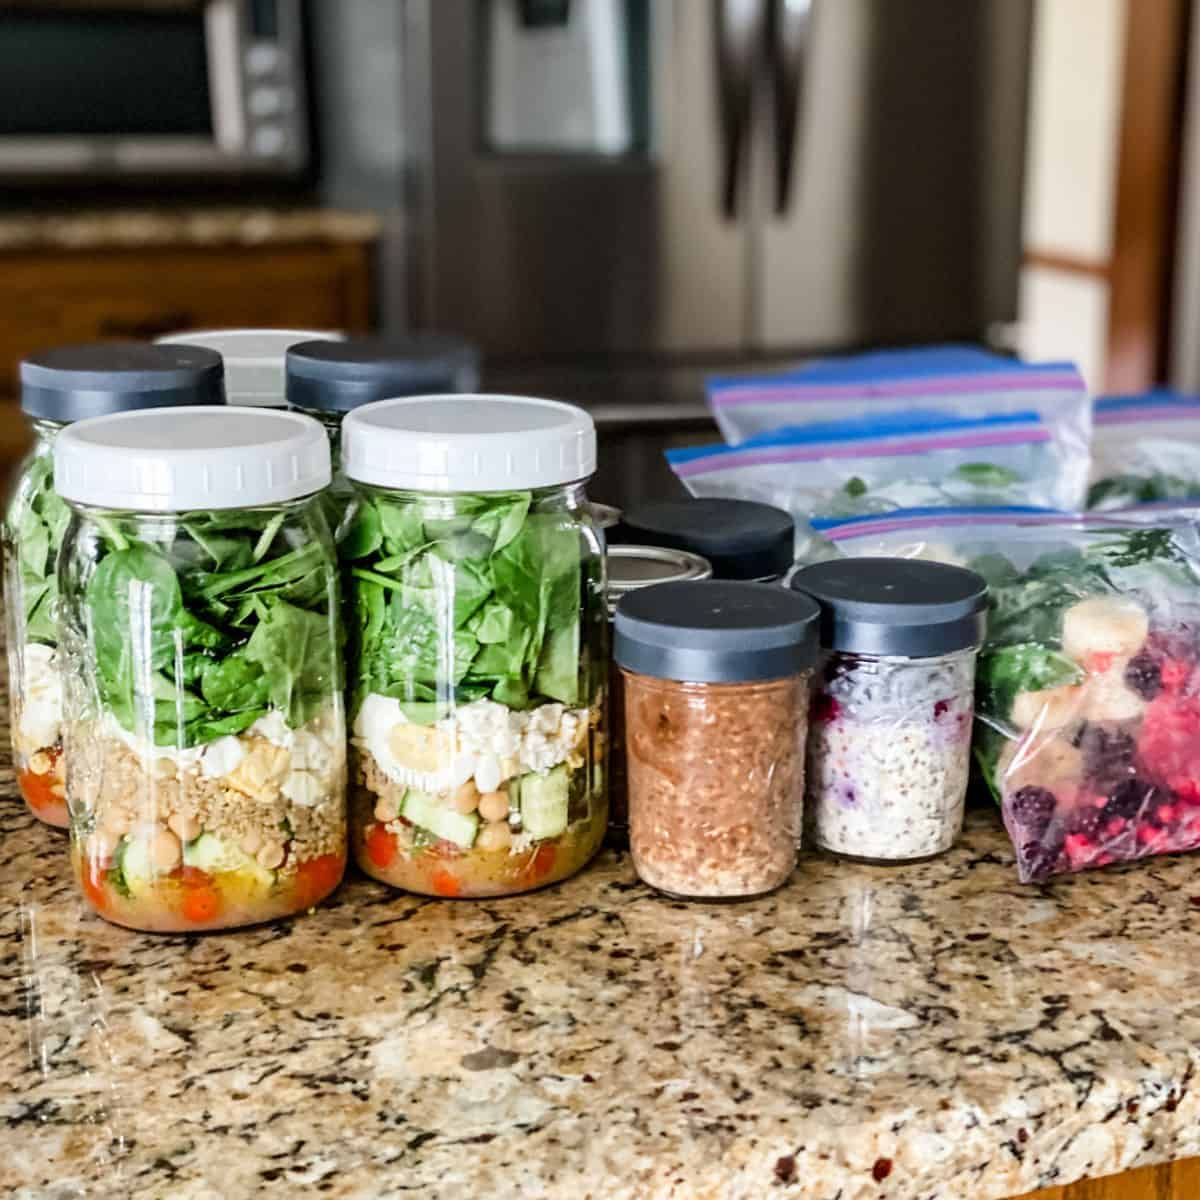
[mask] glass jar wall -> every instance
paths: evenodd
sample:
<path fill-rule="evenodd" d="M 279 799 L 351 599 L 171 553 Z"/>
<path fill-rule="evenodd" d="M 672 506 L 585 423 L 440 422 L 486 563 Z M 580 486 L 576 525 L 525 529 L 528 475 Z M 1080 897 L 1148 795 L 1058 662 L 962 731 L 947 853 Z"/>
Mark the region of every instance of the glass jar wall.
<path fill-rule="evenodd" d="M 83 894 L 98 913 L 116 923 L 143 930 L 191 931 L 253 924 L 307 909 L 337 887 L 346 860 L 345 737 L 334 550 L 316 493 L 329 482 L 328 446 L 318 425 L 300 416 L 262 411 L 187 409 L 136 414 L 79 424 L 58 438 L 55 480 L 73 510 L 61 568 L 67 777 L 74 865 Z M 199 464 L 176 446 L 209 450 Z"/>
<path fill-rule="evenodd" d="M 519 893 L 563 879 L 584 867 L 601 845 L 607 821 L 605 689 L 608 657 L 602 543 L 590 514 L 582 481 L 594 469 L 595 437 L 590 417 L 571 406 L 522 398 L 465 396 L 386 401 L 354 411 L 345 421 L 345 466 L 358 497 L 340 544 L 347 604 L 352 766 L 351 821 L 356 859 L 366 873 L 400 888 L 429 895 L 474 897 Z"/>
<path fill-rule="evenodd" d="M 219 404 L 223 400 L 221 359 L 211 352 L 167 347 L 109 344 L 60 348 L 28 358 L 21 364 L 22 408 L 33 420 L 35 446 L 20 470 L 6 510 L 3 530 L 6 625 L 13 759 L 19 788 L 32 813 L 45 822 L 65 829 L 68 824 L 62 739 L 62 692 L 59 670 L 57 557 L 71 515 L 53 485 L 53 443 L 59 431 L 74 420 L 148 405 Z"/>

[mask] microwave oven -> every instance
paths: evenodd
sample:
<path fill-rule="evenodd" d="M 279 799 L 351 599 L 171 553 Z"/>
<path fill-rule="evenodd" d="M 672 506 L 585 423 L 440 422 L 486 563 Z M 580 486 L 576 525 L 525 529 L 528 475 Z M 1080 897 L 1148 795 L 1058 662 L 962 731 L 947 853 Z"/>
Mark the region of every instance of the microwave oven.
<path fill-rule="evenodd" d="M 294 176 L 308 166 L 309 149 L 301 0 L 43 0 L 0 4 L 0 182 L 21 178 L 205 176 Z"/>

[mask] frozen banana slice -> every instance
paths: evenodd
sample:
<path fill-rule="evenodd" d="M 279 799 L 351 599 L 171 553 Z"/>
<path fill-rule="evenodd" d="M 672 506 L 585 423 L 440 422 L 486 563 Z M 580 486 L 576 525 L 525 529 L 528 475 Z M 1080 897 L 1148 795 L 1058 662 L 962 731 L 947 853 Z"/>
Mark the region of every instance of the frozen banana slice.
<path fill-rule="evenodd" d="M 1083 712 L 1089 721 L 1128 721 L 1141 717 L 1145 709 L 1145 702 L 1124 684 L 1124 670 L 1127 660 L 1122 659 L 1106 672 L 1090 676 L 1082 686 L 1086 693 Z"/>
<path fill-rule="evenodd" d="M 1067 656 L 1081 664 L 1098 655 L 1131 656 L 1141 648 L 1148 636 L 1148 615 L 1139 603 L 1129 598 L 1117 596 L 1098 596 L 1084 600 L 1067 609 L 1063 616 L 1062 649 Z"/>
<path fill-rule="evenodd" d="M 1078 685 L 1062 685 L 1054 688 L 1018 693 L 1014 699 L 1010 719 L 1016 727 L 1023 730 L 1035 727 L 1047 730 L 1061 728 L 1081 716 L 1084 697 L 1083 688 Z"/>
<path fill-rule="evenodd" d="M 1047 738 L 1024 739 L 1020 742 L 1004 747 L 997 765 L 997 775 L 1003 779 L 1006 792 L 1013 793 L 1027 785 L 1039 786 L 1056 792 L 1065 785 L 1075 787 L 1083 776 L 1082 752 L 1061 735 Z"/>

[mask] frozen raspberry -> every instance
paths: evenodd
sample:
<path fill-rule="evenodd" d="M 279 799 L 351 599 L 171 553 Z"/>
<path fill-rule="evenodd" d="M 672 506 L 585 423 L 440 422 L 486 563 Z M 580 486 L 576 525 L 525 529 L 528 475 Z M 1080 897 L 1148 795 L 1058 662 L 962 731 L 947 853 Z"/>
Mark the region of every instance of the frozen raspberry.
<path fill-rule="evenodd" d="M 1163 684 L 1161 664 L 1149 654 L 1143 651 L 1132 658 L 1125 669 L 1124 682 L 1129 689 L 1146 701 L 1151 701 L 1161 692 Z"/>
<path fill-rule="evenodd" d="M 1041 833 L 1048 825 L 1058 805 L 1054 794 L 1047 789 L 1027 784 L 1016 792 L 1010 804 L 1010 810 L 1024 828 L 1031 832 Z"/>

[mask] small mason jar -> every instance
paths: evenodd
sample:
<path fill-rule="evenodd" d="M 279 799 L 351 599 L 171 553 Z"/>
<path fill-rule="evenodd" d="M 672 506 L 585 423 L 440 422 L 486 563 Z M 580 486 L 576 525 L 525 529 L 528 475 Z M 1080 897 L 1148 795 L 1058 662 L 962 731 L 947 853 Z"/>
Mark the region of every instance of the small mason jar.
<path fill-rule="evenodd" d="M 607 822 L 606 686 L 608 661 L 603 544 L 591 518 L 583 483 L 595 470 L 596 436 L 590 416 L 569 404 L 516 397 L 449 395 L 380 401 L 349 413 L 344 424 L 343 462 L 357 496 L 339 543 L 345 581 L 352 736 L 352 840 L 358 864 L 371 876 L 409 891 L 448 898 L 518 894 L 562 879 L 581 869 L 600 848 Z"/>
<path fill-rule="evenodd" d="M 336 560 L 318 496 L 331 477 L 328 444 L 318 423 L 296 414 L 250 409 L 183 408 L 126 414 L 80 423 L 60 434 L 55 449 L 55 485 L 73 510 L 60 565 L 68 799 L 75 873 L 88 903 L 110 922 L 148 931 L 196 931 L 253 924 L 309 909 L 337 886 L 346 861 L 345 736 Z"/>
<path fill-rule="evenodd" d="M 610 623 L 614 620 L 619 601 L 625 595 L 642 588 L 665 582 L 709 579 L 712 573 L 711 565 L 701 557 L 683 551 L 651 546 L 615 545 L 607 549 L 607 609 Z M 626 843 L 628 835 L 628 809 L 623 688 L 619 670 L 614 659 L 610 665 L 609 690 L 609 717 L 610 739 L 609 764 L 609 827 L 617 844 Z"/>
<path fill-rule="evenodd" d="M 352 493 L 341 467 L 342 423 L 347 414 L 359 407 L 383 399 L 423 395 L 476 392 L 478 388 L 479 370 L 477 349 L 469 343 L 453 337 L 429 333 L 414 333 L 402 338 L 349 338 L 335 343 L 321 340 L 302 342 L 288 348 L 286 359 L 286 392 L 288 409 L 309 415 L 323 424 L 330 442 L 335 477 L 327 496 L 327 517 L 336 534 Z"/>
<path fill-rule="evenodd" d="M 68 827 L 61 731 L 62 708 L 57 623 L 57 557 L 71 514 L 54 489 L 52 457 L 56 435 L 74 420 L 154 406 L 223 404 L 221 359 L 210 351 L 126 343 L 62 347 L 31 356 L 21 363 L 22 409 L 33 421 L 35 446 L 21 467 L 5 514 L 3 544 L 12 746 L 18 786 L 32 813 L 48 825 Z"/>
<path fill-rule="evenodd" d="M 897 558 L 851 558 L 818 563 L 795 572 L 790 587 L 816 601 L 822 610 L 822 659 L 814 691 L 808 748 L 807 828 L 818 847 L 847 858 L 876 863 L 912 862 L 948 851 L 961 832 L 970 761 L 975 662 L 984 631 L 988 587 L 982 577 L 966 569 L 941 563 Z"/>
<path fill-rule="evenodd" d="M 723 497 L 705 497 L 642 504 L 624 513 L 614 541 L 684 550 L 709 561 L 714 579 L 768 582 L 781 582 L 793 565 L 795 554 L 795 528 L 793 518 L 785 511 L 763 503 Z"/>
<path fill-rule="evenodd" d="M 809 681 L 816 652 L 817 606 L 805 597 L 768 584 L 705 581 L 658 584 L 623 596 L 616 613 L 614 651 L 623 676 L 631 854 L 640 879 L 662 892 L 683 899 L 728 900 L 760 896 L 784 884 L 795 866 L 801 826 Z"/>

